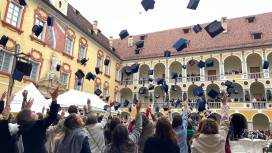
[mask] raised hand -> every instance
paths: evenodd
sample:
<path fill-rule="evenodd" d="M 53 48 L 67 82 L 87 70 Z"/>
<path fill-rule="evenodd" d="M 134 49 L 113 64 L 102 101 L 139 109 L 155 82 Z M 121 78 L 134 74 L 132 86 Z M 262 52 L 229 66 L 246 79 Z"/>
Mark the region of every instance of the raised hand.
<path fill-rule="evenodd" d="M 188 98 L 184 101 L 184 106 L 186 110 L 188 106 Z"/>
<path fill-rule="evenodd" d="M 85 112 L 86 114 L 87 112 L 87 106 L 85 104 L 83 108 Z"/>
<path fill-rule="evenodd" d="M 3 100 L 6 98 L 7 94 L 6 90 L 5 93 L 4 91 L 1 97 L 1 101 L 5 101 Z"/>
<path fill-rule="evenodd" d="M 141 107 L 142 103 L 142 100 L 140 100 L 136 105 L 137 114 L 141 113 L 140 112 Z"/>
<path fill-rule="evenodd" d="M 172 110 L 171 109 L 170 102 L 168 102 L 168 111 Z"/>
<path fill-rule="evenodd" d="M 44 114 L 45 108 L 45 106 L 43 106 L 42 110 L 42 114 Z"/>
<path fill-rule="evenodd" d="M 226 92 L 223 97 L 223 99 L 220 95 L 219 98 L 220 98 L 223 105 L 226 105 L 227 101 L 228 95 Z"/>
<path fill-rule="evenodd" d="M 25 89 L 22 93 L 23 96 L 26 100 L 28 93 L 28 91 L 26 90 Z"/>
<path fill-rule="evenodd" d="M 15 96 L 16 95 L 11 95 L 13 96 L 8 97 L 6 103 L 7 106 L 9 106 L 13 100 Z"/>
<path fill-rule="evenodd" d="M 55 91 L 52 93 L 49 91 L 50 94 L 52 98 L 52 101 L 56 101 L 59 93 L 59 87 L 57 87 Z"/>
<path fill-rule="evenodd" d="M 63 110 L 62 109 L 61 115 L 61 119 L 63 119 L 65 115 L 65 111 Z"/>
<path fill-rule="evenodd" d="M 91 101 L 88 97 L 87 102 L 88 107 L 91 103 Z"/>
<path fill-rule="evenodd" d="M 31 97 L 27 103 L 25 101 L 25 105 L 26 109 L 30 109 L 31 111 L 31 108 L 34 102 L 34 99 L 32 98 Z"/>
<path fill-rule="evenodd" d="M 148 104 L 147 109 L 150 114 L 152 114 L 152 110 L 150 106 Z"/>
<path fill-rule="evenodd" d="M 116 101 L 114 101 L 112 102 L 111 100 L 110 104 L 110 108 L 116 104 Z M 118 113 L 119 113 L 119 112 L 118 111 Z"/>

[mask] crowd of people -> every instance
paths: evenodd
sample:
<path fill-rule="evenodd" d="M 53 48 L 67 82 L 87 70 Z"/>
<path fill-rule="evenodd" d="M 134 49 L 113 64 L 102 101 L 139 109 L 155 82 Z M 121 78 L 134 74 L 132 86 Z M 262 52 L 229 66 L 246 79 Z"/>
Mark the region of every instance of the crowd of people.
<path fill-rule="evenodd" d="M 267 140 L 272 138 L 272 136 L 270 130 L 266 129 L 268 130 L 259 129 L 259 130 L 248 131 L 248 129 L 244 129 L 243 128 L 242 133 L 240 138 L 244 138 L 257 139 Z"/>
<path fill-rule="evenodd" d="M 240 69 L 234 69 L 234 70 L 227 72 L 226 70 L 225 75 L 233 75 L 242 74 L 242 70 Z"/>
<path fill-rule="evenodd" d="M 220 100 L 222 103 L 222 117 L 218 126 L 216 115 L 207 113 L 207 118 L 195 123 L 195 118 L 191 116 L 190 110 L 188 108 L 188 98 L 184 102 L 184 107 L 183 114 L 172 115 L 170 103 L 168 103 L 168 112 L 167 116 L 156 117 L 153 113 L 152 109 L 148 106 L 145 114 L 140 113 L 142 103 L 141 99 L 136 105 L 136 115 L 134 119 L 122 120 L 120 115 L 114 116 L 111 115 L 111 109 L 116 103 L 111 101 L 104 115 L 95 115 L 92 109 L 91 100 L 88 99 L 83 113 L 79 113 L 77 106 L 70 106 L 68 109 L 69 116 L 64 117 L 64 110 L 58 115 L 61 110 L 57 100 L 59 89 L 58 87 L 53 93 L 50 93 L 52 97 L 52 102 L 49 110 L 46 111 L 45 115 L 31 111 L 34 100 L 27 96 L 29 92 L 23 91 L 23 100 L 22 109 L 16 117 L 10 111 L 10 105 L 13 100 L 14 96 L 7 97 L 7 92 L 3 93 L 0 104 L 0 143 L 1 153 L 167 153 L 217 153 L 230 152 L 229 139 L 229 118 L 227 102 L 228 95 L 226 93 Z M 3 101 L 6 97 L 6 102 Z"/>

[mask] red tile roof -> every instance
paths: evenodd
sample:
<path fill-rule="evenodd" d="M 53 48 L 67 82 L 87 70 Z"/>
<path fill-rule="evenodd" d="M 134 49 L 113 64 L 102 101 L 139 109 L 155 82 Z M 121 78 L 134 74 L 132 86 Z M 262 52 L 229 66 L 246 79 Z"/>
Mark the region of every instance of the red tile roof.
<path fill-rule="evenodd" d="M 272 45 L 272 13 L 267 13 L 263 14 L 255 15 L 255 23 L 248 23 L 246 17 L 242 17 L 231 19 L 227 19 L 227 28 L 228 32 L 220 34 L 214 38 L 211 38 L 205 30 L 204 27 L 210 23 L 200 24 L 203 29 L 201 33 L 196 34 L 193 30 L 193 26 L 162 31 L 151 33 L 144 34 L 133 36 L 133 44 L 140 40 L 140 36 L 146 35 L 144 46 L 140 54 L 136 55 L 135 52 L 136 46 L 134 45 L 128 49 L 128 37 L 122 40 L 118 39 L 114 39 L 113 47 L 116 48 L 116 53 L 120 56 L 122 60 L 130 60 L 134 59 L 145 58 L 158 57 L 163 56 L 165 50 L 171 51 L 171 55 L 178 55 L 183 54 L 204 52 L 231 49 L 252 47 L 259 46 Z M 178 52 L 172 47 L 174 43 L 180 39 L 180 38 L 184 38 L 190 40 L 188 48 L 187 48 L 180 52 Z M 254 40 L 252 34 L 255 33 L 262 33 L 262 39 Z M 185 28 L 190 28 L 190 32 L 187 34 L 183 34 L 183 29 L 187 29 Z"/>

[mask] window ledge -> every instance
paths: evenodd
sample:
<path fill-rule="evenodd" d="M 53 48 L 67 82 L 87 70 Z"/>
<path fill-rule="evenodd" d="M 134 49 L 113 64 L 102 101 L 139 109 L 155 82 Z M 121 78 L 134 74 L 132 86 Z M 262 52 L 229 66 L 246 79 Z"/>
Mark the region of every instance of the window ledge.
<path fill-rule="evenodd" d="M 31 41 L 35 41 L 35 42 L 44 46 L 44 47 L 48 44 L 46 42 L 41 40 L 37 38 L 32 35 L 30 35 Z"/>
<path fill-rule="evenodd" d="M 105 72 L 104 76 L 107 76 L 105 77 L 110 78 L 110 75 L 107 75 Z"/>
<path fill-rule="evenodd" d="M 11 73 L 0 71 L 0 75 L 1 74 L 8 76 L 11 76 Z"/>
<path fill-rule="evenodd" d="M 3 20 L 1 20 L 2 24 L 3 27 L 7 27 L 9 29 L 14 32 L 17 32 L 20 36 L 24 31 L 23 30 L 12 25 Z"/>
<path fill-rule="evenodd" d="M 120 83 L 120 81 L 116 80 L 115 81 L 116 83 Z"/>
<path fill-rule="evenodd" d="M 64 52 L 62 52 L 63 56 L 65 56 L 71 59 L 72 60 L 75 58 L 73 56 L 68 54 Z"/>
<path fill-rule="evenodd" d="M 77 63 L 80 63 L 82 66 L 81 61 L 82 60 L 77 59 Z M 83 64 L 85 66 L 88 64 L 85 64 L 87 63 Z"/>

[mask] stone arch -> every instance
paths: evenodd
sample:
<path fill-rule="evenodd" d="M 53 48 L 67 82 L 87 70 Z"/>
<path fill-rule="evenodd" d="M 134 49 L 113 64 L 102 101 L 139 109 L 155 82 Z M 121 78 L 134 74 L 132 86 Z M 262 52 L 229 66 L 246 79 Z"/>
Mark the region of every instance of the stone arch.
<path fill-rule="evenodd" d="M 207 59 L 206 58 L 206 62 L 212 60 L 214 60 L 214 66 L 212 67 L 205 67 L 205 74 L 207 77 L 205 78 L 207 82 L 208 81 L 214 81 L 219 79 L 220 72 L 219 63 L 218 59 L 211 57 Z"/>
<path fill-rule="evenodd" d="M 171 78 L 171 74 L 174 72 L 176 72 L 178 75 L 179 77 L 181 73 L 182 76 L 182 65 L 179 61 L 175 61 L 170 64 L 170 69 L 169 78 Z"/>
<path fill-rule="evenodd" d="M 265 87 L 263 83 L 261 82 L 253 82 L 250 86 L 250 95 L 251 99 L 255 98 L 256 100 L 260 98 L 261 100 L 264 96 L 265 98 Z"/>
<path fill-rule="evenodd" d="M 238 100 L 239 103 L 241 98 L 243 99 L 243 103 L 245 101 L 244 98 L 243 91 L 244 93 L 243 88 L 243 86 L 241 84 L 234 82 L 233 81 L 232 85 L 236 91 L 237 90 L 238 90 L 238 94 L 233 94 L 235 93 L 231 94 L 231 99 L 233 99 L 237 98 Z"/>
<path fill-rule="evenodd" d="M 145 79 L 144 80 L 149 76 L 148 73 L 148 72 L 150 68 L 147 64 L 142 64 L 139 69 L 139 80 Z"/>
<path fill-rule="evenodd" d="M 236 70 L 240 72 L 242 70 L 242 66 L 240 57 L 239 57 L 235 55 L 231 55 L 227 57 L 226 57 L 224 61 L 224 73 L 227 74 L 231 73 L 232 75 L 232 71 L 235 71 Z"/>
<path fill-rule="evenodd" d="M 161 86 L 156 86 L 154 90 L 154 96 L 157 94 L 161 95 L 160 96 L 160 98 L 156 99 L 155 97 L 154 101 L 156 101 L 158 103 L 163 103 L 164 102 L 164 98 L 165 96 L 164 91 L 163 91 Z"/>
<path fill-rule="evenodd" d="M 133 74 L 129 76 L 127 76 L 127 74 L 123 71 L 128 67 L 130 66 L 126 66 L 122 68 L 121 71 L 121 81 L 127 81 L 125 80 L 133 81 Z"/>
<path fill-rule="evenodd" d="M 260 129 L 267 130 L 269 129 L 269 118 L 266 114 L 260 113 L 255 114 L 252 118 L 253 126 L 254 131 L 255 129 L 258 130 Z"/>
<path fill-rule="evenodd" d="M 154 79 L 161 78 L 165 78 L 165 65 L 162 63 L 157 63 L 154 67 Z"/>
<path fill-rule="evenodd" d="M 207 97 L 211 99 L 213 99 L 209 97 L 208 94 L 211 90 L 212 89 L 216 91 L 218 93 L 220 93 L 220 88 L 217 84 L 213 83 L 211 84 L 209 84 L 206 88 Z"/>
<path fill-rule="evenodd" d="M 247 73 L 249 74 L 248 78 L 251 79 L 260 78 L 262 77 L 260 73 L 261 72 L 263 71 L 262 66 L 263 65 L 262 62 L 262 56 L 260 54 L 256 53 L 251 53 L 251 54 L 247 56 L 246 60 L 247 64 Z"/>
<path fill-rule="evenodd" d="M 120 91 L 120 102 L 122 105 L 123 106 L 125 100 L 127 99 L 130 103 L 131 106 L 133 98 L 133 93 L 131 89 L 129 88 L 122 88 Z"/>
<path fill-rule="evenodd" d="M 195 84 L 191 84 L 188 88 L 188 99 L 192 100 L 196 100 L 197 98 L 198 97 L 194 97 L 193 93 L 193 89 L 197 88 L 198 86 Z"/>
<path fill-rule="evenodd" d="M 182 90 L 180 86 L 179 85 L 175 85 L 177 86 L 177 91 L 175 91 L 171 89 L 170 90 L 170 100 L 173 99 L 178 99 L 178 97 L 181 101 L 182 99 Z"/>
<path fill-rule="evenodd" d="M 267 62 L 268 60 L 270 65 L 272 64 L 272 52 L 270 52 L 267 56 Z M 272 70 L 272 66 L 270 66 L 269 67 L 269 71 L 271 74 Z"/>
<path fill-rule="evenodd" d="M 248 129 L 248 128 L 247 124 L 248 125 L 246 116 L 242 115 L 244 114 L 237 113 L 235 113 L 230 116 L 233 116 L 232 121 L 234 128 L 234 138 L 236 138 L 238 136 L 239 139 L 241 135 L 243 129 Z"/>
<path fill-rule="evenodd" d="M 197 60 L 193 59 L 192 59 L 195 63 L 192 67 L 189 63 L 191 60 L 188 61 L 186 65 L 187 67 L 186 72 L 187 70 L 187 81 L 189 82 L 200 81 L 200 68 L 197 66 L 199 62 Z M 194 76 L 191 75 L 193 74 Z"/>
<path fill-rule="evenodd" d="M 139 92 L 139 100 L 142 100 L 143 103 L 149 102 L 149 91 L 146 87 L 142 87 L 146 89 L 146 93 L 144 94 L 140 94 Z"/>
<path fill-rule="evenodd" d="M 120 115 L 122 120 L 123 117 L 126 121 L 128 120 L 130 115 L 129 112 L 124 111 L 120 113 L 122 114 Z"/>

